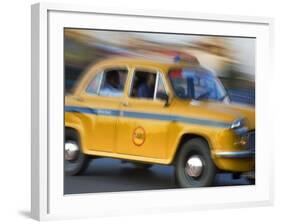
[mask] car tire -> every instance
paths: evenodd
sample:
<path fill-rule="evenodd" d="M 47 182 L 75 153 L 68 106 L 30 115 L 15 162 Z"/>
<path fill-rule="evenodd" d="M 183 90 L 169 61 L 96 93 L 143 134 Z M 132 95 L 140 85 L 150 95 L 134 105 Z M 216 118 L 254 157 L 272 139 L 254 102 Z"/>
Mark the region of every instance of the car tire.
<path fill-rule="evenodd" d="M 176 182 L 179 186 L 184 188 L 191 187 L 203 187 L 210 186 L 213 182 L 214 178 L 216 174 L 216 168 L 213 162 L 210 154 L 210 150 L 207 142 L 200 138 L 196 138 L 190 140 L 186 142 L 182 145 L 178 154 L 176 160 L 175 168 Z"/>
<path fill-rule="evenodd" d="M 64 161 L 64 169 L 65 175 L 70 176 L 76 175 L 80 173 L 86 169 L 88 165 L 89 160 L 88 156 L 82 153 L 82 152 L 79 135 L 78 134 L 74 129 L 66 129 L 65 132 Z M 74 153 L 69 153 L 69 150 L 73 152 L 76 152 Z M 68 152 L 65 151 L 68 150 Z"/>

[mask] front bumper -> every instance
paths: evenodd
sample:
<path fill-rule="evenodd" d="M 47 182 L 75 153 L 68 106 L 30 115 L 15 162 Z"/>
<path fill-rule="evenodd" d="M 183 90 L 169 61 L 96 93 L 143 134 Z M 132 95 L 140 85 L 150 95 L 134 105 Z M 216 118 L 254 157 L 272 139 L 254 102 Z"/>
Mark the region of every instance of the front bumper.
<path fill-rule="evenodd" d="M 234 151 L 218 150 L 220 151 L 214 151 L 212 154 L 213 161 L 218 169 L 223 171 L 232 172 L 240 172 L 240 173 L 244 172 L 253 171 L 255 168 L 255 151 L 252 150 Z"/>
<path fill-rule="evenodd" d="M 251 131 L 247 133 L 248 140 L 245 149 L 229 149 L 225 148 L 215 149 L 212 150 L 212 157 L 215 164 L 218 169 L 223 171 L 232 172 L 237 172 L 242 173 L 251 171 L 255 170 L 255 131 Z"/>
<path fill-rule="evenodd" d="M 231 158 L 235 159 L 235 158 L 239 159 L 244 158 L 254 158 L 255 156 L 255 150 L 245 150 L 243 151 L 218 151 L 214 153 L 215 156 L 221 158 Z"/>

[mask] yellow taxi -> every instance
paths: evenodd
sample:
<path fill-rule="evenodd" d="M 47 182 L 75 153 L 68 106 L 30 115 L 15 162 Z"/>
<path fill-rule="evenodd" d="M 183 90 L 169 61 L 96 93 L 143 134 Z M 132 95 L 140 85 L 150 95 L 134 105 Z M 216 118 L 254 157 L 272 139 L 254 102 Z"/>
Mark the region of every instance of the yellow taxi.
<path fill-rule="evenodd" d="M 177 184 L 181 187 L 195 187 L 210 186 L 218 172 L 230 172 L 238 175 L 255 171 L 255 111 L 253 107 L 229 103 L 227 95 L 219 80 L 215 78 L 212 72 L 202 67 L 199 63 L 177 62 L 166 62 L 149 59 L 119 57 L 105 60 L 89 67 L 77 84 L 72 93 L 65 96 L 65 175 L 76 175 L 86 167 L 89 158 L 105 157 L 116 158 L 132 162 L 143 168 L 148 168 L 154 164 L 171 165 L 175 166 L 175 173 Z"/>

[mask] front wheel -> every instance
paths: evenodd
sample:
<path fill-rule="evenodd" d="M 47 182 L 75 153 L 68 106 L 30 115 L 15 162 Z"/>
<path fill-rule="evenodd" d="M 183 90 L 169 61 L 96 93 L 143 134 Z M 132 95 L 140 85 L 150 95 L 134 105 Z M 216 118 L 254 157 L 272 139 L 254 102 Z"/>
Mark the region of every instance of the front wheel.
<path fill-rule="evenodd" d="M 177 154 L 175 172 L 177 184 L 181 187 L 185 188 L 188 187 L 201 187 L 210 186 L 213 182 L 216 172 L 216 168 L 211 158 L 210 151 L 207 143 L 203 140 L 199 138 L 194 139 L 190 140 L 183 144 L 178 155 Z"/>
<path fill-rule="evenodd" d="M 78 134 L 74 130 L 70 129 L 66 129 L 65 135 L 64 152 L 64 168 L 65 174 L 69 176 L 76 175 L 81 172 L 87 167 L 88 163 L 88 158 L 86 155 L 82 153 L 80 141 Z"/>

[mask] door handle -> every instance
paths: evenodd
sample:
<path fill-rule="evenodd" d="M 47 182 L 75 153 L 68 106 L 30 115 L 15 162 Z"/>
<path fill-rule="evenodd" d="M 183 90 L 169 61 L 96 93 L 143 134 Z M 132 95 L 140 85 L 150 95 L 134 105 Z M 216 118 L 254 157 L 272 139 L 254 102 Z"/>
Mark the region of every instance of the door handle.
<path fill-rule="evenodd" d="M 123 102 L 122 105 L 123 106 L 127 107 L 128 105 L 129 107 L 129 103 L 127 102 Z"/>

